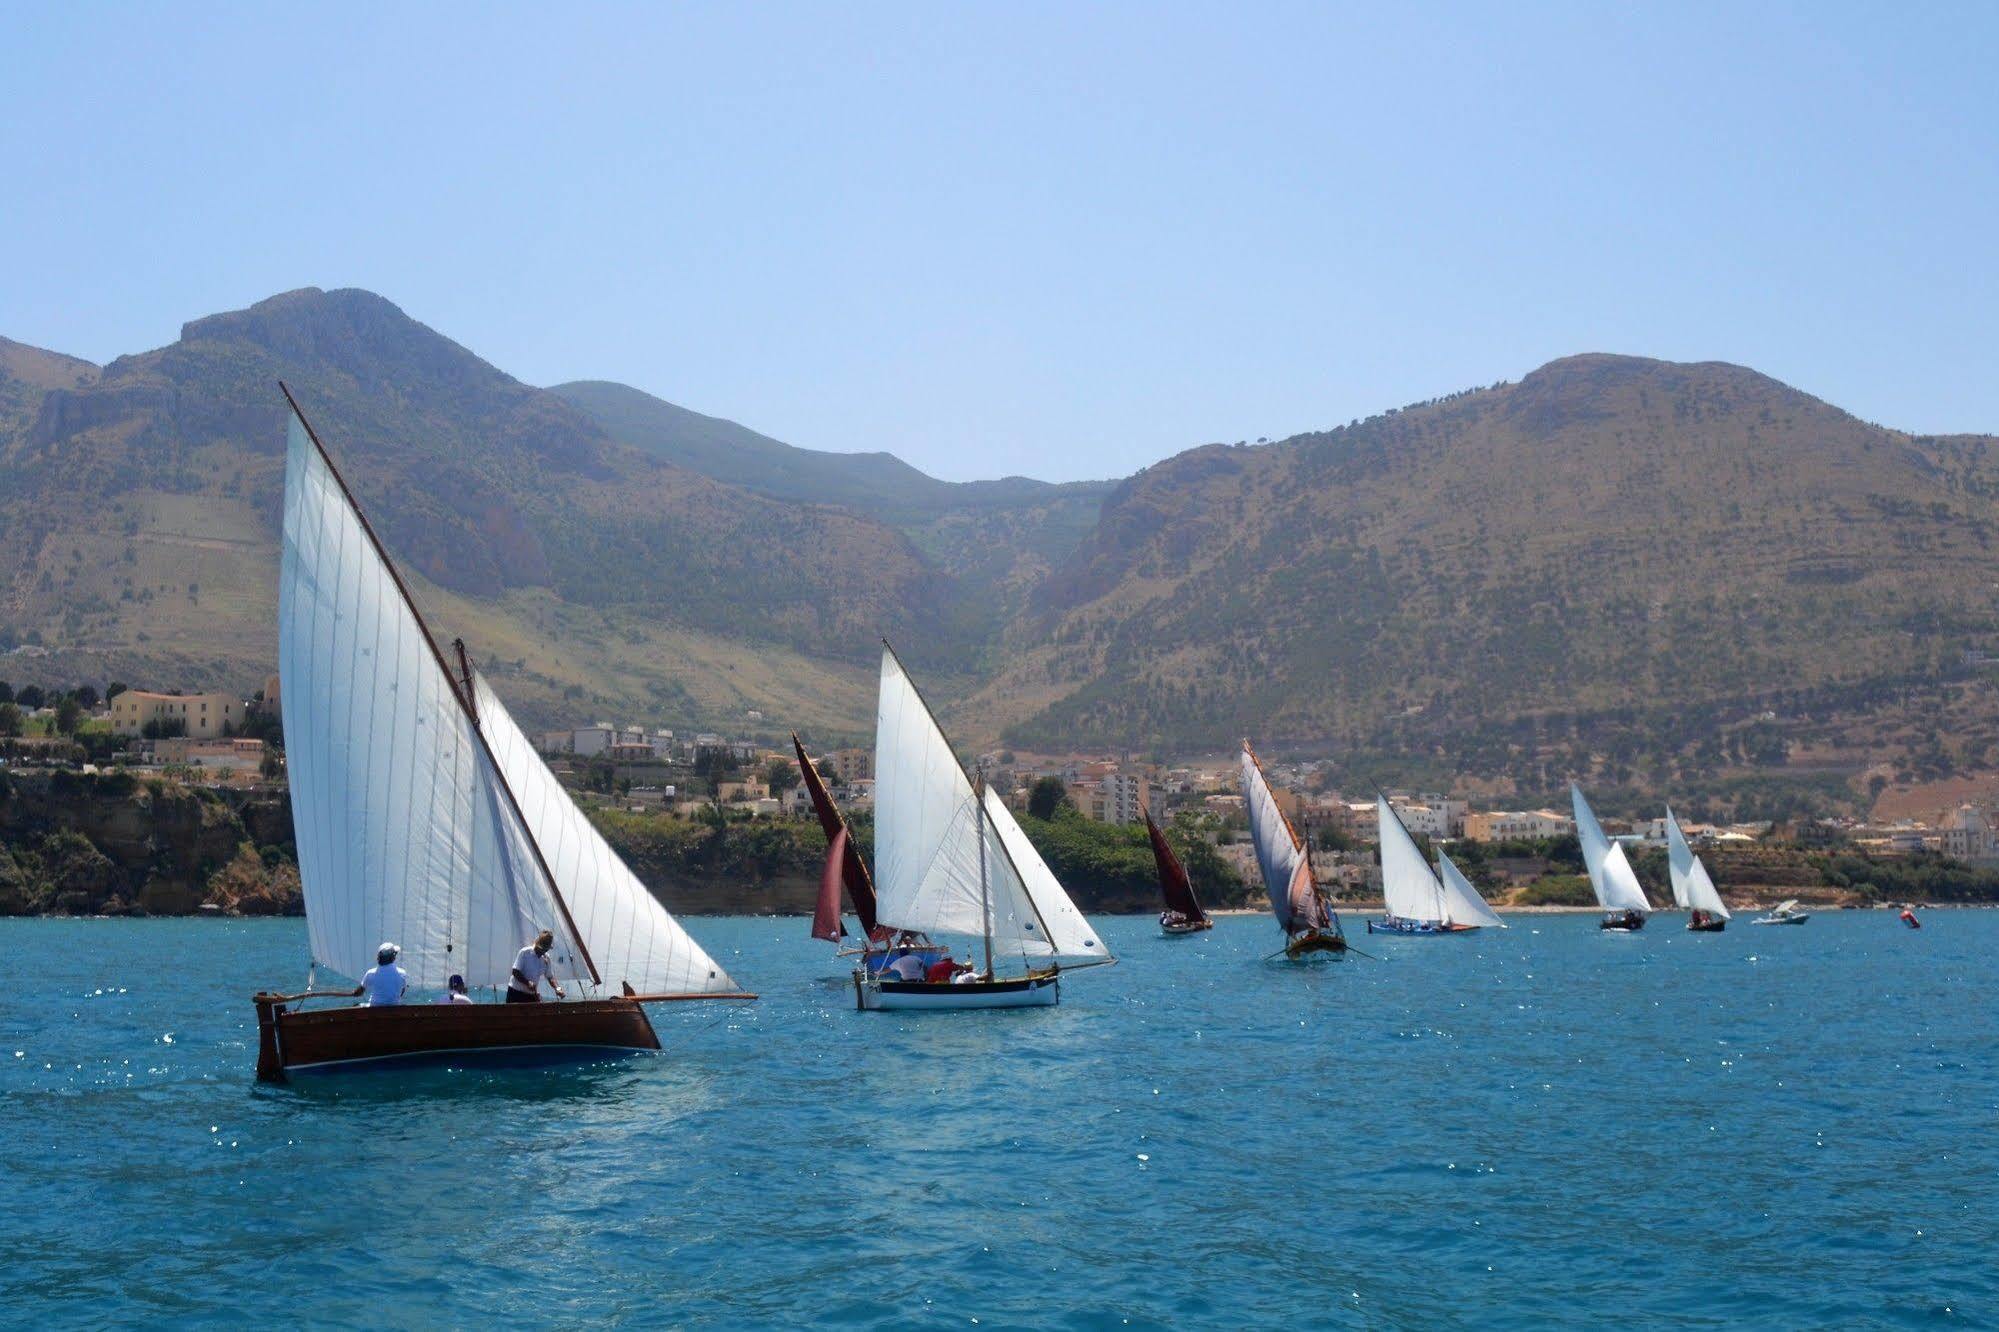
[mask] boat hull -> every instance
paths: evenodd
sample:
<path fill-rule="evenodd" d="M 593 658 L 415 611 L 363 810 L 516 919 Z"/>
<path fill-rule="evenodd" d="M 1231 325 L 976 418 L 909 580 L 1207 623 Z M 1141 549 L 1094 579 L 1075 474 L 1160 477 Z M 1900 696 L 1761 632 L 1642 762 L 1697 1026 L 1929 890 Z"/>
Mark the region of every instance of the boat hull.
<path fill-rule="evenodd" d="M 1181 937 L 1212 929 L 1214 921 L 1210 918 L 1192 922 L 1181 922 L 1160 925 L 1163 937 Z"/>
<path fill-rule="evenodd" d="M 1717 919 L 1696 923 L 1690 922 L 1686 927 L 1689 932 L 1705 932 L 1720 933 L 1725 931 L 1726 921 Z"/>
<path fill-rule="evenodd" d="M 1761 926 L 1779 926 L 1802 925 L 1809 919 L 1809 915 L 1799 915 L 1786 918 L 1760 918 L 1750 921 L 1751 924 Z"/>
<path fill-rule="evenodd" d="M 1645 916 L 1634 911 L 1629 911 L 1606 917 L 1600 921 L 1599 927 L 1601 931 L 1630 933 L 1642 930 L 1646 920 Z"/>
<path fill-rule="evenodd" d="M 1383 920 L 1368 920 L 1367 927 L 1369 934 L 1394 934 L 1412 936 L 1442 936 L 1477 932 L 1479 926 L 1433 921 L 1411 921 L 1391 918 Z"/>
<path fill-rule="evenodd" d="M 1315 932 L 1288 939 L 1284 951 L 1287 960 L 1331 960 L 1344 956 L 1349 949 L 1344 935 Z"/>
<path fill-rule="evenodd" d="M 532 1054 L 587 1060 L 661 1048 L 642 1004 L 623 998 L 518 1004 L 428 1004 L 293 1010 L 270 995 L 255 998 L 259 1024 L 258 1079 L 283 1082 L 295 1073 L 356 1068 L 398 1060 L 457 1058 L 508 1060 Z"/>
<path fill-rule="evenodd" d="M 949 1011 L 1056 1006 L 1059 1002 L 1059 974 L 1049 973 L 1015 979 L 964 983 L 895 981 L 855 974 L 856 1007 L 863 1011 Z"/>

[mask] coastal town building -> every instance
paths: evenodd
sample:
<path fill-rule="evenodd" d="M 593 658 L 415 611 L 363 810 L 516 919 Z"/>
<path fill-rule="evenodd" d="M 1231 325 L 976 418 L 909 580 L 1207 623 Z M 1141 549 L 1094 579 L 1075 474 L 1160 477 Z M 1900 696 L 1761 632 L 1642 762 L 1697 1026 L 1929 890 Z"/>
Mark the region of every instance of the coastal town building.
<path fill-rule="evenodd" d="M 1071 792 L 1071 799 L 1085 816 L 1095 821 L 1119 825 L 1135 824 L 1142 821 L 1144 808 L 1150 797 L 1150 786 L 1143 777 L 1131 774 L 1112 772 L 1080 785 Z"/>
<path fill-rule="evenodd" d="M 186 738 L 214 739 L 241 726 L 245 713 L 244 703 L 231 695 L 222 693 L 176 694 L 126 689 L 111 699 L 110 718 L 113 734 L 130 737 L 142 735 L 148 723 L 157 723 L 155 730 L 177 723 Z"/>
<path fill-rule="evenodd" d="M 1574 821 L 1571 816 L 1552 810 L 1543 809 L 1531 811 L 1491 811 L 1466 813 L 1461 834 L 1466 840 L 1482 842 L 1563 837 L 1574 834 Z"/>
<path fill-rule="evenodd" d="M 1945 817 L 1940 832 L 1940 849 L 1944 855 L 1967 862 L 1987 862 L 1999 860 L 1999 829 L 1995 829 L 1989 815 L 1977 805 L 1964 804 Z"/>

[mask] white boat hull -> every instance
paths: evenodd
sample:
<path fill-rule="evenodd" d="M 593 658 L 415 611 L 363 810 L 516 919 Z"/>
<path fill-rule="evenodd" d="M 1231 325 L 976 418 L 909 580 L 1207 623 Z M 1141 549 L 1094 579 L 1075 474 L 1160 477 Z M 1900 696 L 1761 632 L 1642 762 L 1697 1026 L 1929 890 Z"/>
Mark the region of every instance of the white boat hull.
<path fill-rule="evenodd" d="M 956 984 L 892 981 L 855 973 L 857 1007 L 863 1011 L 948 1011 L 1056 1006 L 1059 1002 L 1059 976 L 1053 973 L 1017 979 Z"/>

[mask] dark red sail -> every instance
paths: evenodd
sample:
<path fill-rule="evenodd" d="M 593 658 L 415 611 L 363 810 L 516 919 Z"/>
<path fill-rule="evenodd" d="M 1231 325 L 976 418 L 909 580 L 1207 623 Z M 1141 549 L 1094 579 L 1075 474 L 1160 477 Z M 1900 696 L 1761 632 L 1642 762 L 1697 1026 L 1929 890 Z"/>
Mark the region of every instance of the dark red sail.
<path fill-rule="evenodd" d="M 1146 810 L 1145 817 L 1148 834 L 1155 857 L 1162 893 L 1167 909 L 1190 922 L 1205 921 L 1206 917 L 1196 898 L 1186 871 L 1168 844 L 1162 832 Z"/>
<path fill-rule="evenodd" d="M 841 893 L 845 855 L 848 845 L 848 830 L 843 826 L 834 835 L 828 849 L 815 908 L 812 938 L 838 943 L 845 935 L 841 912 Z"/>
<path fill-rule="evenodd" d="M 849 838 L 844 844 L 842 859 L 842 880 L 865 934 L 872 939 L 877 933 L 876 900 L 871 877 L 858 849 Z M 802 776 L 829 845 L 846 830 L 845 822 L 804 750 L 798 737 L 794 732 L 793 741 Z"/>

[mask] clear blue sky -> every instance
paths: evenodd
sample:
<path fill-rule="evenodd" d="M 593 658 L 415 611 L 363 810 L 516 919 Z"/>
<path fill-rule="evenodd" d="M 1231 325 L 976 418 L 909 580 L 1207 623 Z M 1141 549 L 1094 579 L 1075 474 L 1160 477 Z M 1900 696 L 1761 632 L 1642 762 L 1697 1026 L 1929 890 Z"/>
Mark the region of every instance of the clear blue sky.
<path fill-rule="evenodd" d="M 1527 371 L 1556 355 L 1595 350 L 1747 363 L 1882 423 L 1923 431 L 1999 430 L 1999 4 L 1519 4 L 1447 6 L 996 4 L 661 6 L 10 4 L 0 14 L 0 334 L 100 360 L 172 341 L 181 321 L 303 285 L 367 287 L 529 382 L 613 378 L 812 448 L 891 450 L 937 475 L 1115 476 L 1199 442 L 1288 434 Z"/>

